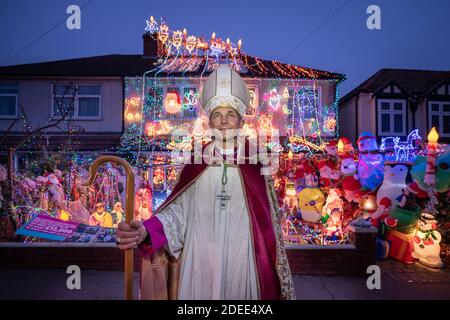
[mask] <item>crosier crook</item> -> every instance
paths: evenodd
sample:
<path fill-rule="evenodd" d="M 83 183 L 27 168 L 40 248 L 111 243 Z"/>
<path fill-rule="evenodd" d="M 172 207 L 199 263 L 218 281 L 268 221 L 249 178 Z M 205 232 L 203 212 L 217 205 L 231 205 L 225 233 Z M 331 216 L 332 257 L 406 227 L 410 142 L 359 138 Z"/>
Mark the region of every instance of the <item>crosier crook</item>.
<path fill-rule="evenodd" d="M 88 186 L 92 184 L 97 174 L 99 167 L 106 162 L 110 162 L 118 164 L 124 167 L 126 171 L 126 209 L 126 223 L 130 223 L 133 219 L 134 197 L 134 193 L 135 177 L 132 168 L 128 162 L 116 156 L 102 156 L 93 161 L 90 167 L 88 180 L 82 183 L 83 186 Z M 126 300 L 133 300 L 133 249 L 127 249 L 125 252 L 125 270 L 124 274 L 125 296 Z"/>

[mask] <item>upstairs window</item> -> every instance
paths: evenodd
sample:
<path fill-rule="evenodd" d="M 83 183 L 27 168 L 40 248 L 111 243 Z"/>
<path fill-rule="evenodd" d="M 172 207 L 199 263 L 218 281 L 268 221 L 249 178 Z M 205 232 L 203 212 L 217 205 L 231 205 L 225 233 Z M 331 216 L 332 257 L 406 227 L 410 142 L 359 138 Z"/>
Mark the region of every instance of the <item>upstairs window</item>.
<path fill-rule="evenodd" d="M 13 119 L 18 117 L 18 87 L 15 85 L 4 84 L 0 84 L 0 118 L 7 119 Z"/>
<path fill-rule="evenodd" d="M 65 113 L 69 116 L 76 119 L 100 119 L 101 115 L 101 85 L 81 85 L 53 85 L 53 96 L 52 115 L 55 117 L 60 117 Z"/>
<path fill-rule="evenodd" d="M 406 100 L 398 100 L 378 99 L 378 136 L 406 136 Z"/>

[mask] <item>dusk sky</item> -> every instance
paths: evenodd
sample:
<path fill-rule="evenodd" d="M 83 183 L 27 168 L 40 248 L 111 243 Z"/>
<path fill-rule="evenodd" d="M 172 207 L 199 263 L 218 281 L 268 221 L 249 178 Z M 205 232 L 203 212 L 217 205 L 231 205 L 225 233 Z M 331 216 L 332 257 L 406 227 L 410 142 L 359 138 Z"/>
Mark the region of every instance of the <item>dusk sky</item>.
<path fill-rule="evenodd" d="M 442 70 L 450 70 L 450 0 L 415 1 L 409 0 L 373 0 L 259 1 L 181 1 L 177 0 L 161 1 L 140 0 L 118 1 L 96 0 L 41 0 L 37 1 L 13 0 L 0 0 L 0 66 L 110 54 L 142 54 L 142 35 L 146 25 L 145 21 L 151 15 L 158 19 L 163 16 L 171 29 L 187 29 L 188 33 L 209 38 L 212 32 L 224 39 L 228 37 L 234 42 L 241 38 L 243 42 L 243 49 L 247 54 L 288 63 L 346 74 L 348 79 L 343 84 L 341 94 L 345 94 L 381 68 L 400 68 Z M 72 4 L 84 6 L 81 10 L 81 30 L 70 30 L 66 27 L 67 7 Z M 374 4 L 381 8 L 381 30 L 370 30 L 366 27 L 367 7 Z"/>

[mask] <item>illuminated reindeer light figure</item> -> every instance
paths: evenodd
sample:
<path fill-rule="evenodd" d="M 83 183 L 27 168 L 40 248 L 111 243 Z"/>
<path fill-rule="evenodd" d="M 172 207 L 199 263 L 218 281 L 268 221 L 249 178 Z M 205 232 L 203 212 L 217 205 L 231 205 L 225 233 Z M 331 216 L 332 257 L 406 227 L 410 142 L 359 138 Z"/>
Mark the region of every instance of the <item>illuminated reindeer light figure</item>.
<path fill-rule="evenodd" d="M 395 153 L 395 161 L 410 161 L 412 156 L 412 152 L 416 149 L 414 141 L 422 139 L 418 133 L 418 129 L 415 129 L 408 134 L 406 141 L 401 141 L 399 137 L 387 137 L 382 139 L 382 142 L 380 147 L 380 151 L 385 151 L 389 147 L 386 145 L 391 145 L 392 143 L 387 143 L 390 139 L 393 143 L 393 147 L 392 147 Z"/>
<path fill-rule="evenodd" d="M 88 186 L 92 184 L 97 174 L 99 167 L 106 162 L 112 162 L 124 167 L 126 172 L 126 202 L 125 200 L 126 208 L 125 212 L 126 214 L 126 222 L 129 223 L 133 220 L 134 198 L 134 183 L 135 177 L 131 166 L 124 160 L 115 156 L 102 156 L 98 158 L 91 164 L 89 174 L 88 180 L 83 183 L 84 186 Z M 125 252 L 125 275 L 124 279 L 125 285 L 125 297 L 128 301 L 133 299 L 133 250 L 128 248 Z"/>

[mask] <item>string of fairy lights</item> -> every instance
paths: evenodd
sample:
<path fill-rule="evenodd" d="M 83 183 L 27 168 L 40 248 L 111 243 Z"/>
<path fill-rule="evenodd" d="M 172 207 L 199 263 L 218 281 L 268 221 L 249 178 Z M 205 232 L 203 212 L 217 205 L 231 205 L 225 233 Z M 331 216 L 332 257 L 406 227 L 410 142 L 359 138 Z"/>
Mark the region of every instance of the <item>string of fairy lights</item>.
<path fill-rule="evenodd" d="M 189 35 L 186 30 L 171 30 L 162 18 L 159 23 L 151 16 L 145 30 L 158 44 L 158 53 L 160 57 L 153 69 L 148 71 L 141 77 L 126 77 L 125 82 L 125 116 L 127 129 L 122 139 L 121 148 L 122 153 L 132 154 L 135 150 L 135 160 L 139 157 L 141 152 L 157 151 L 171 146 L 177 148 L 177 142 L 171 141 L 167 138 L 173 130 L 182 128 L 191 132 L 199 131 L 198 125 L 205 125 L 194 120 L 201 115 L 198 97 L 205 74 L 215 69 L 219 64 L 226 63 L 244 76 L 249 85 L 251 100 L 250 106 L 245 118 L 245 129 L 256 133 L 260 128 L 270 132 L 274 129 L 281 129 L 283 136 L 304 138 L 297 140 L 297 144 L 287 143 L 282 147 L 271 144 L 279 150 L 296 152 L 305 151 L 312 152 L 322 149 L 326 139 L 338 135 L 338 112 L 339 84 L 344 79 L 344 75 L 265 60 L 242 53 L 242 39 L 236 45 L 228 39 L 222 40 L 213 33 L 210 39 Z M 327 89 L 330 92 L 327 97 L 323 91 Z"/>

